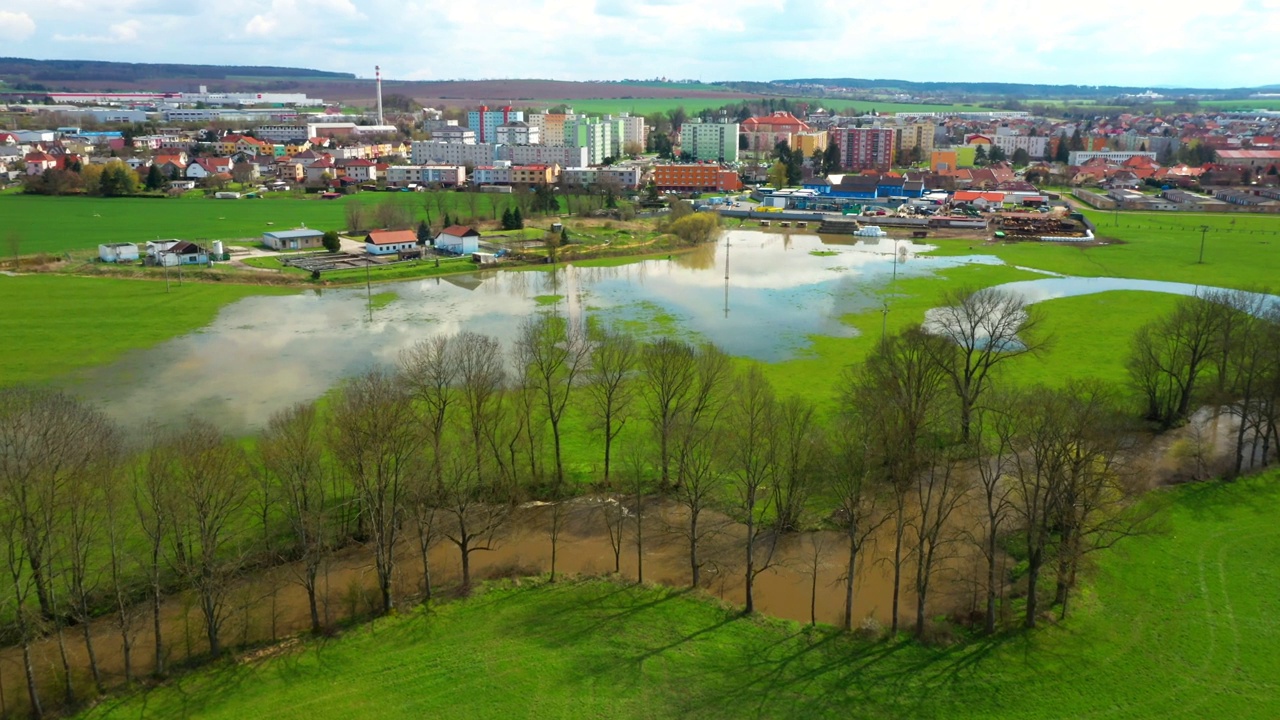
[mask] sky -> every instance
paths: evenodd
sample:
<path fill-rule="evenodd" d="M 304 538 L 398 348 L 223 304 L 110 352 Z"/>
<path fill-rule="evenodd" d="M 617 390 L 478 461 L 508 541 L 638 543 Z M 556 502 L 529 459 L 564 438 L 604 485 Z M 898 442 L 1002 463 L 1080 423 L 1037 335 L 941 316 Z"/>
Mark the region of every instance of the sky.
<path fill-rule="evenodd" d="M 566 0 L 226 0 L 215 2 L 176 0 L 0 0 L 0 55 L 34 58 L 290 66 L 372 75 L 374 65 L 382 65 L 384 78 L 402 80 L 529 78 L 597 80 L 668 78 L 709 81 L 836 77 L 1134 86 L 1235 87 L 1280 84 L 1280 0 L 1221 0 L 1164 4 L 1118 3 L 1114 0 L 1076 0 L 1069 5 L 1013 0 L 914 0 L 908 3 L 861 0 Z"/>

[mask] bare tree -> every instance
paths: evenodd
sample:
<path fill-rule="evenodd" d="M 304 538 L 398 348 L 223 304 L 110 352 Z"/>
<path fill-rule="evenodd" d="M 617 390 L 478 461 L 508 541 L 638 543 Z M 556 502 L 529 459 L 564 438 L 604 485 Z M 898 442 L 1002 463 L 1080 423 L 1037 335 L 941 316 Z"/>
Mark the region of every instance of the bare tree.
<path fill-rule="evenodd" d="M 344 210 L 347 230 L 352 233 L 357 233 L 366 229 L 368 225 L 368 214 L 366 204 L 355 198 L 348 198 L 344 206 Z"/>
<path fill-rule="evenodd" d="M 243 520 L 241 516 L 250 498 L 246 457 L 239 444 L 222 434 L 205 420 L 189 419 L 185 426 L 170 434 L 163 447 L 164 461 L 168 466 L 167 474 L 173 485 L 168 495 L 170 509 L 170 563 L 176 573 L 195 594 L 200 608 L 210 655 L 215 659 L 222 654 L 222 629 L 229 615 L 228 594 L 242 566 L 241 538 L 237 536 Z"/>
<path fill-rule="evenodd" d="M 773 508 L 776 518 L 775 523 L 779 532 L 793 531 L 799 528 L 802 511 L 808 500 L 822 450 L 816 423 L 814 406 L 807 399 L 796 396 L 779 399 L 776 411 L 776 420 L 771 440 L 777 448 L 773 475 L 771 479 Z"/>
<path fill-rule="evenodd" d="M 961 439 L 964 443 L 969 441 L 973 412 L 990 385 L 994 372 L 1000 365 L 1020 356 L 1037 353 L 1045 347 L 1046 341 L 1038 335 L 1041 323 L 1035 310 L 1019 294 L 995 288 L 967 289 L 948 290 L 939 307 L 929 312 L 924 326 L 927 331 L 947 339 L 949 343 L 933 343 L 925 345 L 931 352 L 934 360 L 946 373 L 958 401 Z"/>
<path fill-rule="evenodd" d="M 736 497 L 734 508 L 745 528 L 744 547 L 745 563 L 744 586 L 746 615 L 755 612 L 754 587 L 756 577 L 771 566 L 779 535 L 776 529 L 764 523 L 760 516 L 771 514 L 773 497 L 767 490 L 766 483 L 776 475 L 778 403 L 771 386 L 758 366 L 753 364 L 737 376 L 726 419 L 725 443 L 725 462 Z"/>
<path fill-rule="evenodd" d="M 439 499 L 440 512 L 446 515 L 440 531 L 443 537 L 457 547 L 460 556 L 463 592 L 469 591 L 472 585 L 471 561 L 473 552 L 492 550 L 511 512 L 509 489 L 497 479 L 488 461 L 478 466 L 467 456 L 468 450 L 465 437 L 460 444 L 448 447 L 443 465 L 444 470 Z"/>
<path fill-rule="evenodd" d="M 1112 546 L 1121 539 L 1145 532 L 1151 511 L 1134 503 L 1139 487 L 1124 461 L 1133 435 L 1125 425 L 1111 389 L 1097 381 L 1079 382 L 1073 381 L 1062 391 L 1064 411 L 1055 418 L 1062 427 L 1063 474 L 1057 486 L 1053 504 L 1052 522 L 1057 542 L 1057 591 L 1055 599 L 1062 617 L 1067 616 L 1071 589 L 1076 585 L 1080 563 L 1091 553 Z"/>
<path fill-rule="evenodd" d="M 474 472 L 478 477 L 484 474 L 484 449 L 492 447 L 494 434 L 500 413 L 501 395 L 506 379 L 502 361 L 501 346 L 495 338 L 467 331 L 460 334 L 454 339 L 457 364 L 458 395 L 465 415 L 464 426 L 470 434 L 468 445 L 474 454 Z"/>
<path fill-rule="evenodd" d="M 1171 313 L 1140 328 L 1134 338 L 1128 368 L 1132 382 L 1144 402 L 1146 418 L 1158 423 L 1165 429 L 1172 427 L 1187 417 L 1197 393 L 1201 373 L 1212 365 L 1228 314 L 1221 304 L 1202 297 L 1189 297 L 1180 300 Z"/>
<path fill-rule="evenodd" d="M 561 425 L 573 390 L 586 370 L 591 357 L 591 346 L 582 327 L 556 315 L 539 315 L 527 319 L 520 327 L 516 347 L 517 364 L 530 370 L 534 384 L 543 402 L 543 408 L 549 421 L 553 439 L 556 483 L 563 484 L 565 480 L 562 454 Z"/>
<path fill-rule="evenodd" d="M 665 337 L 644 345 L 640 355 L 640 378 L 647 417 L 658 445 L 660 476 L 660 489 L 665 490 L 671 487 L 671 450 L 672 438 L 680 412 L 695 381 L 694 348 L 685 343 Z"/>
<path fill-rule="evenodd" d="M 1057 419 L 1066 411 L 1061 394 L 1042 388 L 1034 388 L 1018 398 L 1019 429 L 1011 455 L 1013 487 L 1012 500 L 1015 514 L 1021 526 L 1019 532 L 1027 562 L 1027 598 L 1024 624 L 1028 629 L 1036 626 L 1039 610 L 1038 588 L 1040 575 L 1048 556 L 1058 492 L 1065 470 L 1064 444 L 1062 428 Z"/>
<path fill-rule="evenodd" d="M 913 553 L 916 559 L 915 587 L 917 604 L 915 632 L 917 637 L 922 637 L 925 631 L 926 609 L 931 582 L 943 561 L 951 557 L 955 546 L 964 534 L 951 520 L 964 502 L 969 487 L 957 470 L 956 463 L 946 453 L 935 451 L 922 478 L 915 486 L 916 519 L 912 526 L 915 546 Z"/>
<path fill-rule="evenodd" d="M 135 559 L 128 549 L 129 544 L 134 538 L 133 531 L 136 527 L 131 521 L 129 500 L 123 476 L 118 472 L 106 476 L 102 496 L 102 533 L 107 553 L 113 625 L 120 636 L 125 684 L 132 684 L 134 677 L 132 655 L 135 632 L 134 626 L 141 608 L 132 596 L 130 581 L 135 571 L 146 571 L 145 566 L 139 563 L 135 569 Z M 135 462 L 143 460 L 135 457 Z"/>
<path fill-rule="evenodd" d="M 395 551 L 404 515 L 405 496 L 411 479 L 421 468 L 421 434 L 410 396 L 400 376 L 374 368 L 345 385 L 332 403 L 332 421 L 329 445 L 338 463 L 352 482 L 374 553 L 375 566 L 383 612 L 390 612 L 394 607 L 393 583 L 395 568 Z"/>
<path fill-rule="evenodd" d="M 333 530 L 329 513 L 329 482 L 323 460 L 324 449 L 321 427 L 315 403 L 303 403 L 286 408 L 273 414 L 257 444 L 258 454 L 267 475 L 273 482 L 263 491 L 279 497 L 279 506 L 290 531 L 298 558 L 296 574 L 298 581 L 307 593 L 312 632 L 320 632 L 321 624 L 317 595 L 319 571 L 333 540 Z"/>
<path fill-rule="evenodd" d="M 607 486 L 611 480 L 611 454 L 613 443 L 628 421 L 636 390 L 633 374 L 638 360 L 639 349 L 631 335 L 604 330 L 596 333 L 592 337 L 590 361 L 585 372 L 585 382 L 594 418 L 602 433 L 603 449 L 603 480 Z"/>
<path fill-rule="evenodd" d="M 721 493 L 726 479 L 721 464 L 725 436 L 720 422 L 725 406 L 726 386 L 732 376 L 727 356 L 715 346 L 708 344 L 699 348 L 691 357 L 692 375 L 688 390 L 676 408 L 672 430 L 676 471 L 675 496 L 689 514 L 683 532 L 688 543 L 692 587 L 699 587 L 704 559 L 698 554 L 703 541 L 721 530 L 720 523 L 704 522 L 703 513 Z"/>
<path fill-rule="evenodd" d="M 847 547 L 847 563 L 844 575 L 845 593 L 843 612 L 843 628 L 852 631 L 857 574 L 859 558 L 876 533 L 892 516 L 882 508 L 889 488 L 877 466 L 879 461 L 873 451 L 875 414 L 860 406 L 862 392 L 857 373 L 847 372 L 841 384 L 837 409 L 830 432 L 829 451 L 823 457 L 825 461 L 821 476 L 824 488 L 837 501 L 836 524 L 845 536 Z"/>
<path fill-rule="evenodd" d="M 885 339 L 863 364 L 856 386 L 854 404 L 864 412 L 874 414 L 864 426 L 871 433 L 872 451 L 884 479 L 892 491 L 894 533 L 894 549 L 891 559 L 893 570 L 893 596 L 891 612 L 891 631 L 896 633 L 899 626 L 899 604 L 903 568 L 911 556 L 904 542 L 915 509 L 909 499 L 921 472 L 926 468 L 925 449 L 931 443 L 937 443 L 945 432 L 942 408 L 947 382 L 946 374 L 934 360 L 943 351 L 935 346 L 951 342 L 914 328 Z"/>
<path fill-rule="evenodd" d="M 981 536 L 975 538 L 986 562 L 984 631 L 988 634 L 996 632 L 997 604 L 1002 598 L 1003 583 L 998 574 L 1000 555 L 1000 539 L 1013 510 L 1012 495 L 1013 486 L 1008 477 L 1015 434 L 1019 427 L 1018 405 L 1012 397 L 1004 396 L 996 400 L 989 409 L 978 409 L 970 441 L 977 482 L 976 490 L 982 500 L 980 520 Z"/>
<path fill-rule="evenodd" d="M 153 427 L 148 430 L 152 441 L 143 461 L 136 465 L 133 487 L 133 502 L 141 528 L 147 539 L 146 568 L 153 629 L 154 671 L 155 676 L 163 676 L 166 668 L 162 626 L 164 548 L 173 520 L 168 496 L 173 487 L 164 441 L 157 428 Z"/>
<path fill-rule="evenodd" d="M 37 608 L 30 607 L 30 600 L 35 584 L 28 570 L 28 561 L 24 539 L 23 519 L 13 506 L 7 503 L 0 503 L 0 537 L 5 543 L 6 575 L 11 592 L 15 629 L 22 648 L 22 662 L 31 718 L 43 718 L 43 708 L 38 690 L 36 670 L 31 645 L 41 632 L 43 619 Z"/>
<path fill-rule="evenodd" d="M 805 537 L 805 553 L 802 557 L 803 561 L 803 572 L 810 578 L 810 626 L 817 626 L 816 601 L 820 576 L 827 566 L 827 558 L 831 551 L 832 537 L 830 533 L 816 531 L 808 533 Z M 845 630 L 850 629 L 851 622 L 846 620 Z"/>

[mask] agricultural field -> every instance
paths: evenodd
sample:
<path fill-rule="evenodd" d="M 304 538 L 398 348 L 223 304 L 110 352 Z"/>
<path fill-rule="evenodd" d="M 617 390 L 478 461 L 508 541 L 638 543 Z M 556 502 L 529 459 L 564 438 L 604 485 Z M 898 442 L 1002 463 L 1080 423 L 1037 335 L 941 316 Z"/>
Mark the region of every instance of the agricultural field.
<path fill-rule="evenodd" d="M 634 115 L 646 115 L 656 112 L 664 113 L 682 106 L 690 116 L 706 110 L 717 110 L 736 101 L 732 99 L 688 97 L 664 97 L 660 98 L 613 98 L 534 101 L 537 107 L 553 107 L 563 104 L 573 108 L 576 112 L 594 114 L 612 114 L 628 112 Z M 938 112 L 951 110 L 986 111 L 992 108 L 962 105 L 931 105 L 870 101 L 855 101 L 808 97 L 786 97 L 793 104 L 806 104 L 815 109 L 819 107 L 835 111 L 860 113 L 874 110 L 878 113 L 885 114 L 908 112 Z M 768 99 L 764 97 L 742 98 L 755 102 Z"/>
<path fill-rule="evenodd" d="M 934 648 L 895 638 L 873 642 L 820 627 L 740 615 L 736 610 L 679 590 L 593 581 L 499 583 L 470 599 L 419 608 L 351 630 L 338 639 L 291 642 L 261 653 L 261 659 L 230 661 L 180 677 L 154 689 L 106 700 L 80 717 L 89 720 L 184 717 L 235 718 L 250 716 L 311 719 L 354 717 L 717 717 L 1014 718 L 1029 720 L 1070 717 L 1263 718 L 1280 715 L 1280 604 L 1273 589 L 1280 583 L 1280 537 L 1273 511 L 1280 499 L 1280 474 L 1242 481 L 1193 485 L 1157 492 L 1146 500 L 1161 506 L 1162 528 L 1151 536 L 1130 539 L 1099 558 L 1095 581 L 1071 618 L 1031 634 L 1004 635 Z"/>

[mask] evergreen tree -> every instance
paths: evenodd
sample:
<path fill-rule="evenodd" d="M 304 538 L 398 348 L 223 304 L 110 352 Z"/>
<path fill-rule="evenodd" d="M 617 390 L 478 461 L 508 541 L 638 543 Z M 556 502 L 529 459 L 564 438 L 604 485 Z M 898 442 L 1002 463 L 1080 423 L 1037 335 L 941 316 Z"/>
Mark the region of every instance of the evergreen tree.
<path fill-rule="evenodd" d="M 517 206 L 512 212 L 512 229 L 524 229 L 524 222 L 520 208 Z"/>
<path fill-rule="evenodd" d="M 511 209 L 508 208 L 504 210 L 501 221 L 501 226 L 503 230 L 509 230 L 514 229 L 514 224 L 513 215 Z"/>
<path fill-rule="evenodd" d="M 569 242 L 569 237 L 567 232 L 567 228 L 562 227 L 560 235 L 560 245 L 567 245 Z"/>
<path fill-rule="evenodd" d="M 152 164 L 149 169 L 146 177 L 145 186 L 148 191 L 155 191 L 160 189 L 166 184 L 158 165 Z"/>
<path fill-rule="evenodd" d="M 431 231 L 425 220 L 421 220 L 417 228 L 417 238 L 419 243 L 423 245 L 428 244 L 431 238 Z"/>
<path fill-rule="evenodd" d="M 974 161 L 974 165 L 978 167 L 986 166 L 988 158 L 985 146 L 979 144 L 975 152 Z"/>
<path fill-rule="evenodd" d="M 840 173 L 841 169 L 841 159 L 839 146 L 834 140 L 830 140 L 823 156 L 822 165 L 822 174 Z"/>

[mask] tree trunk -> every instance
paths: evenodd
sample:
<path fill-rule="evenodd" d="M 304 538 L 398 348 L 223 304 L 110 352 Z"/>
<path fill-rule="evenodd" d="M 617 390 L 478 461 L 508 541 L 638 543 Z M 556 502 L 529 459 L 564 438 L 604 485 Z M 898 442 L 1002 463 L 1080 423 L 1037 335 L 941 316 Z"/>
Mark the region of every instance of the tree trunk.
<path fill-rule="evenodd" d="M 34 664 L 31 655 L 30 643 L 26 638 L 26 630 L 24 626 L 21 630 L 24 636 L 22 647 L 23 664 L 30 707 L 30 716 L 37 720 L 43 717 L 43 710 L 39 696 L 36 681 Z"/>
<path fill-rule="evenodd" d="M 100 695 L 104 693 L 105 689 L 102 681 L 100 669 L 96 658 L 96 654 L 91 635 L 91 624 L 88 620 L 89 615 L 86 608 L 82 615 L 82 619 L 81 626 L 91 673 L 97 693 Z"/>
<path fill-rule="evenodd" d="M 312 634 L 320 632 L 321 625 L 318 608 L 317 593 L 317 584 L 318 564 L 313 562 L 308 567 L 306 573 L 306 589 L 308 597 L 308 605 L 310 614 Z"/>
<path fill-rule="evenodd" d="M 891 614 L 891 633 L 896 635 L 899 628 L 899 606 L 901 582 L 902 558 L 901 559 L 905 523 L 901 516 L 900 508 L 895 535 L 893 584 Z"/>
<path fill-rule="evenodd" d="M 220 657 L 222 652 L 222 648 L 216 618 L 216 611 L 209 598 L 204 598 L 204 603 L 206 634 L 211 658 L 216 659 Z"/>
<path fill-rule="evenodd" d="M 985 612 L 984 631 L 988 634 L 995 633 L 996 619 L 997 589 L 997 538 L 994 529 L 988 534 L 987 553 L 987 566 L 986 613 Z"/>
<path fill-rule="evenodd" d="M 691 515 L 690 522 L 690 552 L 691 574 L 691 588 L 697 588 L 700 583 L 700 568 L 697 555 L 698 545 L 697 526 L 698 516 L 696 512 Z"/>
<path fill-rule="evenodd" d="M 846 574 L 843 624 L 846 631 L 852 631 L 853 610 L 855 583 L 856 563 L 858 550 L 856 538 L 853 533 L 849 533 L 849 545 L 848 564 Z M 816 596 L 816 571 L 815 574 L 813 591 Z"/>
<path fill-rule="evenodd" d="M 469 591 L 471 584 L 470 555 L 469 543 L 465 540 L 460 544 L 462 579 L 462 585 L 464 592 Z"/>
<path fill-rule="evenodd" d="M 55 622 L 56 628 L 55 633 L 63 672 L 64 696 L 64 706 L 70 707 L 74 705 L 75 699 L 70 665 L 66 645 L 62 620 L 59 616 Z"/>
<path fill-rule="evenodd" d="M 1036 550 L 1029 554 L 1028 561 L 1028 587 L 1024 626 L 1029 629 L 1033 629 L 1036 627 L 1038 607 L 1037 594 L 1037 588 L 1042 562 L 1042 550 Z"/>
<path fill-rule="evenodd" d="M 636 497 L 636 545 L 637 567 L 637 583 L 642 585 L 644 581 L 643 576 L 643 534 L 642 526 L 641 497 L 638 491 Z"/>
<path fill-rule="evenodd" d="M 749 501 L 747 511 L 747 524 L 745 595 L 745 614 L 749 615 L 754 612 L 753 581 L 755 572 L 754 555 L 755 532 L 754 511 L 754 503 Z"/>
<path fill-rule="evenodd" d="M 609 488 L 610 479 L 611 457 L 612 431 L 612 418 L 606 414 L 604 432 L 604 444 L 603 475 L 604 485 Z"/>
<path fill-rule="evenodd" d="M 120 624 L 122 645 L 122 656 L 125 681 L 126 685 L 131 685 L 133 681 L 132 656 L 132 644 L 129 636 L 127 619 L 121 610 Z"/>

